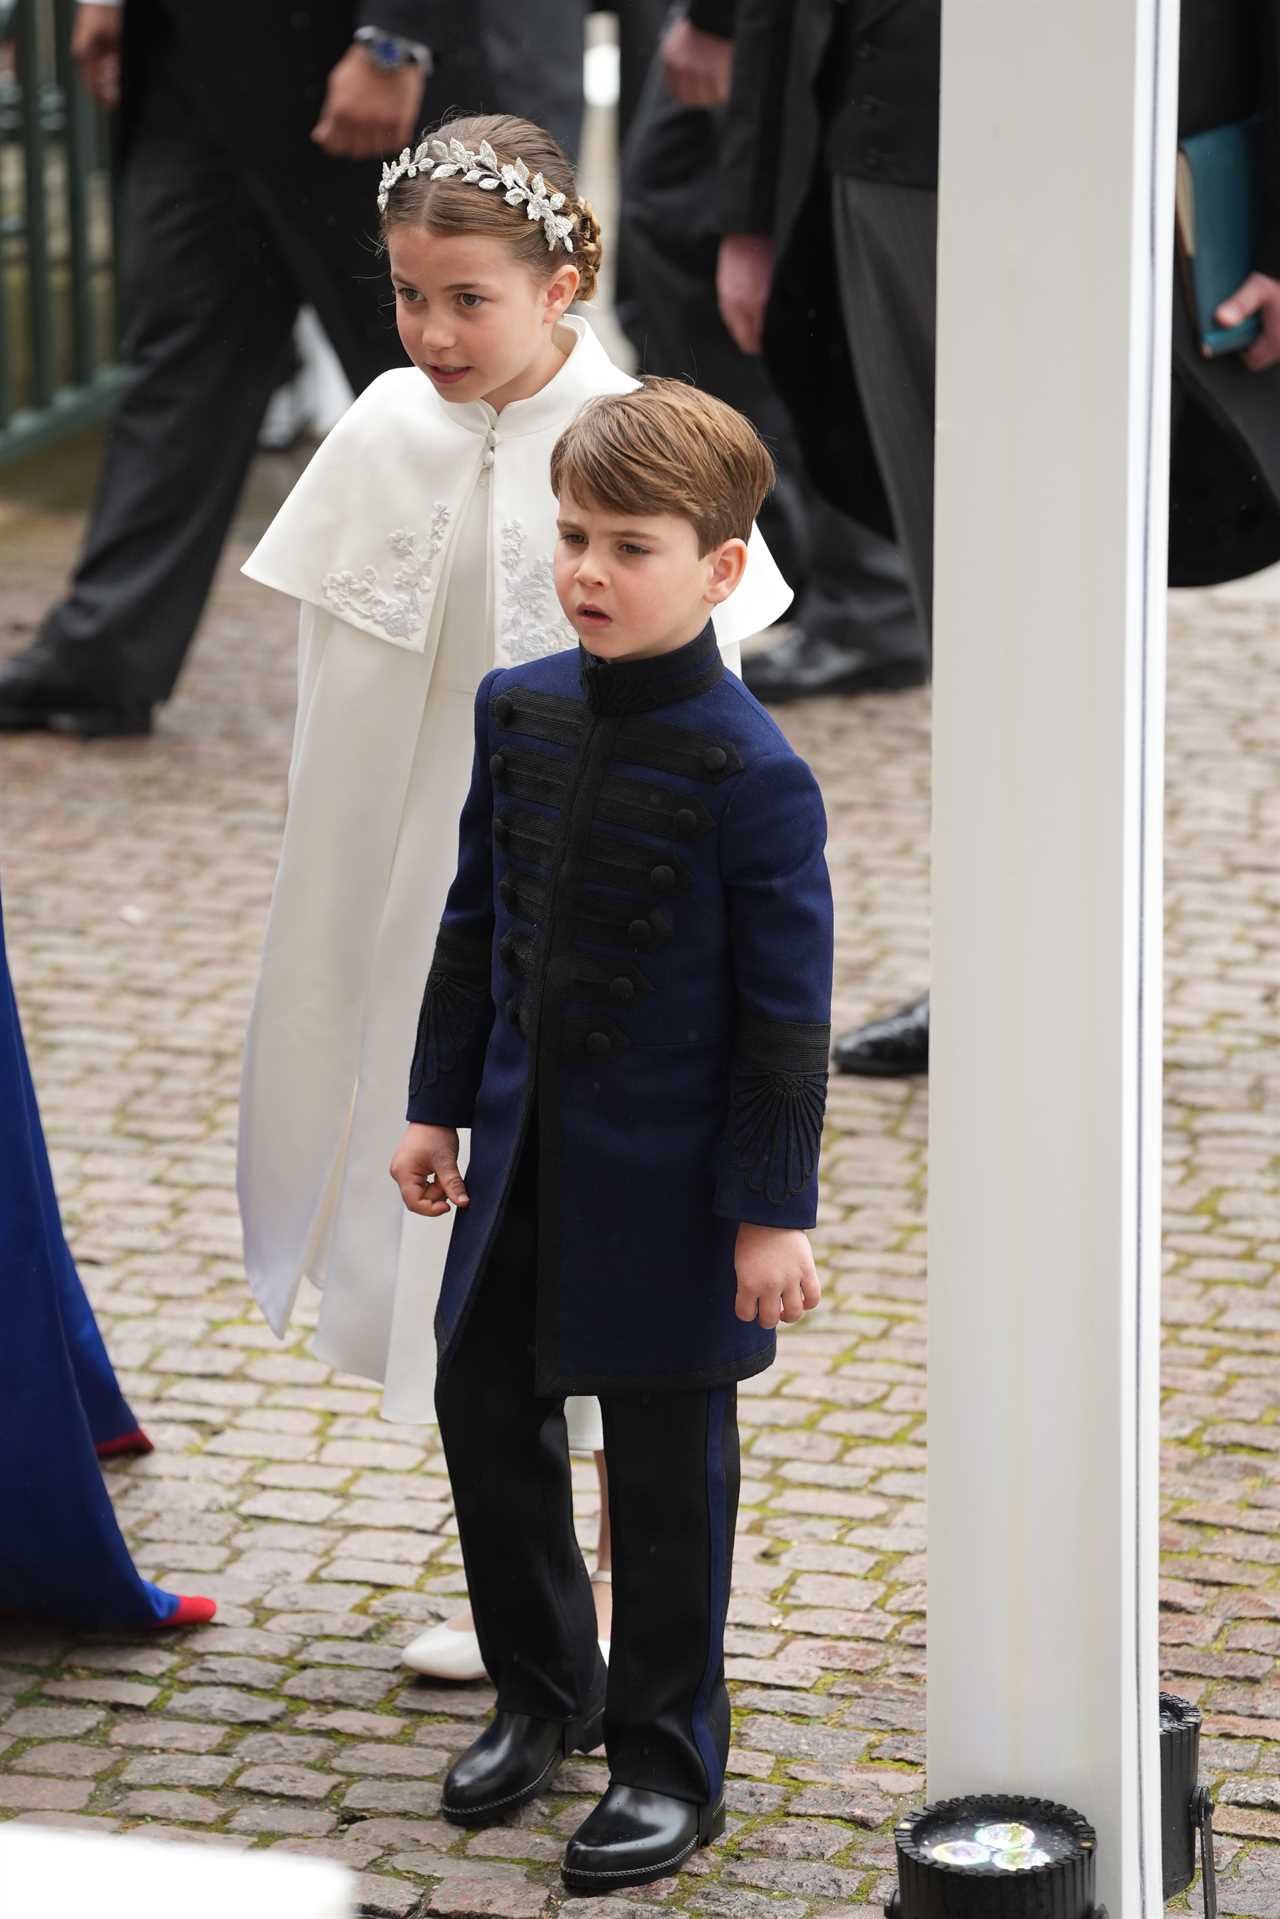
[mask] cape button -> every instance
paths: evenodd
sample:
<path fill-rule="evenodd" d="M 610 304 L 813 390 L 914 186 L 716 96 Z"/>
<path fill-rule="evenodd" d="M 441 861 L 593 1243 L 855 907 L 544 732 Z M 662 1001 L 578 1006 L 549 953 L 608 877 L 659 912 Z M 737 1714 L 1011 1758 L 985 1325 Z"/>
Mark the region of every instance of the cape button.
<path fill-rule="evenodd" d="M 602 1058 L 608 1056 L 612 1050 L 612 1041 L 607 1033 L 597 1031 L 587 1034 L 585 1041 L 585 1047 L 588 1054 L 595 1058 Z"/>
<path fill-rule="evenodd" d="M 609 988 L 610 995 L 615 1001 L 626 1002 L 633 1000 L 635 995 L 635 989 L 633 981 L 625 976 L 618 976 L 611 980 Z"/>
<path fill-rule="evenodd" d="M 509 697 L 503 694 L 494 704 L 494 713 L 499 723 L 505 726 L 510 724 L 515 714 L 515 702 Z"/>
<path fill-rule="evenodd" d="M 654 930 L 652 924 L 647 919 L 637 918 L 628 925 L 628 937 L 634 945 L 645 947 L 651 945 L 654 937 Z"/>
<path fill-rule="evenodd" d="M 497 782 L 501 783 L 506 773 L 507 767 L 507 761 L 505 755 L 501 752 L 497 752 L 492 756 L 489 764 L 492 778 Z"/>
<path fill-rule="evenodd" d="M 675 812 L 673 819 L 673 823 L 677 831 L 682 835 L 686 836 L 696 831 L 698 820 L 696 813 L 688 808 L 682 807 Z"/>
<path fill-rule="evenodd" d="M 500 883 L 498 888 L 499 896 L 507 907 L 514 909 L 518 897 L 517 888 L 510 879 L 504 878 Z"/>
<path fill-rule="evenodd" d="M 650 882 L 655 891 L 664 892 L 672 890 L 676 883 L 676 872 L 670 865 L 660 864 L 651 869 Z"/>
<path fill-rule="evenodd" d="M 502 818 L 496 818 L 494 824 L 493 832 L 495 841 L 501 847 L 507 847 L 511 837 L 511 830 L 506 820 Z"/>
<path fill-rule="evenodd" d="M 710 773 L 721 772 L 727 764 L 728 757 L 726 751 L 720 746 L 709 746 L 702 752 L 701 761 L 703 768 Z"/>

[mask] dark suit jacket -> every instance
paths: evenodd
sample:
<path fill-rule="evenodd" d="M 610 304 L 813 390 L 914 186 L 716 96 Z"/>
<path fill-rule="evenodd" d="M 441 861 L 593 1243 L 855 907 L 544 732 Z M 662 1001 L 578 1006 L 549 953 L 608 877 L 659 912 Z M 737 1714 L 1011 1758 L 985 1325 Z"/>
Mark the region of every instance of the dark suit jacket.
<path fill-rule="evenodd" d="M 778 264 L 765 334 L 771 375 L 791 410 L 812 477 L 837 505 L 876 526 L 886 516 L 844 338 L 831 252 L 830 170 L 824 149 L 837 116 L 849 141 L 843 171 L 902 186 L 937 187 L 938 0 L 738 0 L 733 91 L 724 157 L 725 231 L 773 233 Z M 1174 428 L 1170 483 L 1170 583 L 1207 584 L 1246 574 L 1280 559 L 1280 369 L 1253 375 L 1236 355 L 1206 363 L 1195 346 L 1180 289 L 1175 289 L 1173 319 Z M 1280 0 L 1183 0 L 1178 130 L 1188 134 L 1260 111 L 1266 126 L 1265 221 L 1256 264 L 1280 278 Z M 872 107 L 855 126 L 849 114 L 864 97 Z"/>
<path fill-rule="evenodd" d="M 813 776 L 742 682 L 724 669 L 711 627 L 689 646 L 655 659 L 592 666 L 576 650 L 486 676 L 477 694 L 475 771 L 461 822 L 459 862 L 426 988 L 410 1084 L 410 1120 L 472 1129 L 467 1208 L 455 1217 L 436 1325 L 443 1369 L 485 1268 L 524 1142 L 536 1122 L 539 1206 L 537 1373 L 539 1391 L 633 1391 L 725 1383 L 761 1371 L 774 1357 L 774 1334 L 734 1316 L 736 1228 L 743 1221 L 802 1228 L 814 1224 L 830 1018 L 832 918 L 822 802 Z"/>
<path fill-rule="evenodd" d="M 260 0 L 125 0 L 121 140 L 127 150 L 134 112 L 144 90 L 162 72 L 166 94 L 173 95 L 174 120 L 206 127 L 222 146 L 243 156 L 246 169 L 288 176 L 309 168 L 317 150 L 308 139 L 322 106 L 328 73 L 348 48 L 357 27 L 370 23 L 431 47 L 438 71 L 428 84 L 426 112 L 437 118 L 453 105 L 480 106 L 485 80 L 475 48 L 479 35 L 461 33 L 456 10 L 444 0 L 300 0 L 264 8 Z"/>
<path fill-rule="evenodd" d="M 777 269 L 766 325 L 766 356 L 771 376 L 792 417 L 811 479 L 841 510 L 892 538 L 895 530 L 848 354 L 833 256 L 830 173 L 823 148 L 841 102 L 832 82 L 835 70 L 875 74 L 877 90 L 898 103 L 884 109 L 882 144 L 890 148 L 888 128 L 895 125 L 904 143 L 885 180 L 919 164 L 918 140 L 907 134 L 920 123 L 930 84 L 937 109 L 937 51 L 931 80 L 903 37 L 911 22 L 923 43 L 936 31 L 937 0 L 851 0 L 849 25 L 839 0 L 737 0 L 732 98 L 726 116 L 721 159 L 723 231 L 773 234 Z M 859 46 L 891 48 L 893 57 L 859 62 Z M 870 91 L 871 77 L 857 83 Z"/>

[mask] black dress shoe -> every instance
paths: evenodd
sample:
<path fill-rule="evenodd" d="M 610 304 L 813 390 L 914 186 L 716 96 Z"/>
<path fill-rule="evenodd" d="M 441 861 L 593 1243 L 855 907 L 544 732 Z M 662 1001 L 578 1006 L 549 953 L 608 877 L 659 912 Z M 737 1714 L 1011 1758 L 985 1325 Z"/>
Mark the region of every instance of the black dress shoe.
<path fill-rule="evenodd" d="M 927 995 L 886 1017 L 852 1030 L 837 1040 L 833 1052 L 834 1061 L 839 1071 L 857 1076 L 891 1078 L 928 1074 L 930 1003 Z"/>
<path fill-rule="evenodd" d="M 48 731 L 85 740 L 111 738 L 148 737 L 152 731 L 152 708 L 148 703 L 124 706 L 109 706 L 79 707 L 53 712 L 46 723 Z"/>
<path fill-rule="evenodd" d="M 141 737 L 151 733 L 152 711 L 150 703 L 120 703 L 87 694 L 80 686 L 59 672 L 53 663 L 33 651 L 0 664 L 0 731 L 49 731 L 82 738 Z"/>
<path fill-rule="evenodd" d="M 720 1836 L 726 1827 L 723 1795 L 713 1805 L 701 1805 L 652 1791 L 613 1783 L 569 1841 L 562 1859 L 562 1881 L 572 1891 L 597 1893 L 626 1886 L 645 1884 L 675 1872 L 694 1851 Z"/>
<path fill-rule="evenodd" d="M 877 658 L 854 646 L 844 645 L 828 637 L 796 628 L 769 650 L 749 655 L 743 662 L 743 678 L 750 691 L 763 702 L 775 705 L 822 695 L 854 695 L 876 691 L 901 690 L 924 685 L 928 678 L 927 665 L 918 657 Z"/>
<path fill-rule="evenodd" d="M 603 1704 L 581 1719 L 564 1723 L 501 1711 L 452 1766 L 442 1788 L 441 1813 L 447 1821 L 470 1828 L 493 1824 L 549 1787 L 564 1758 L 576 1751 L 591 1751 L 603 1742 Z"/>

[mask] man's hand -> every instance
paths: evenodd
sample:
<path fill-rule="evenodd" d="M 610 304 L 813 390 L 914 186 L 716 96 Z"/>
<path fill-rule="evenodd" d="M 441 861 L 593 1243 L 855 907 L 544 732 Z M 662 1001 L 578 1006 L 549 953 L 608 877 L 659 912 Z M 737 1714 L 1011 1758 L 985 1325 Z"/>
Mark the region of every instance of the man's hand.
<path fill-rule="evenodd" d="M 675 100 L 685 107 L 709 109 L 725 105 L 730 97 L 733 48 L 731 40 L 698 29 L 679 17 L 667 28 L 659 49 L 665 86 Z"/>
<path fill-rule="evenodd" d="M 335 157 L 366 158 L 397 152 L 412 142 L 419 120 L 425 81 L 423 70 L 414 63 L 389 73 L 379 70 L 358 45 L 353 45 L 330 72 L 322 111 L 310 137 L 328 154 Z"/>
<path fill-rule="evenodd" d="M 120 97 L 120 51 L 122 35 L 122 6 L 83 4 L 78 5 L 71 41 L 71 53 L 80 70 L 82 82 L 93 100 L 110 110 L 118 107 Z"/>
<path fill-rule="evenodd" d="M 469 1205 L 469 1197 L 458 1168 L 459 1135 L 455 1129 L 410 1123 L 391 1162 L 390 1174 L 398 1186 L 406 1209 L 426 1217 L 438 1217 L 448 1212 L 451 1205 L 462 1209 Z"/>
<path fill-rule="evenodd" d="M 762 353 L 764 319 L 773 277 L 774 247 L 771 239 L 763 235 L 727 235 L 720 243 L 717 273 L 717 292 L 721 316 L 728 331 L 742 352 L 754 356 Z"/>
<path fill-rule="evenodd" d="M 1215 317 L 1222 326 L 1235 326 L 1257 313 L 1262 322 L 1262 332 L 1242 355 L 1244 364 L 1254 372 L 1265 370 L 1280 362 L 1280 281 L 1255 271 L 1216 311 Z"/>
<path fill-rule="evenodd" d="M 758 1321 L 762 1328 L 773 1329 L 781 1321 L 792 1324 L 819 1304 L 821 1289 L 808 1238 L 804 1231 L 746 1224 L 739 1225 L 735 1250 L 737 1281 L 735 1315 L 742 1321 Z"/>

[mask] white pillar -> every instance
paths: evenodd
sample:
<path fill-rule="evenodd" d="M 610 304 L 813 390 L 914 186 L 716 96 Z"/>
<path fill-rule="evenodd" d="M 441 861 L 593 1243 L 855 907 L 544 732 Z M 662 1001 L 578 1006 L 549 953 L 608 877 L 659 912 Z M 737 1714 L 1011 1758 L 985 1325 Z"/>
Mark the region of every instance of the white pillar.
<path fill-rule="evenodd" d="M 1162 733 L 1176 0 L 948 0 L 944 6 L 940 247 L 930 1186 L 928 1787 L 931 1797 L 1000 1788 L 1056 1796 L 1088 1815 L 1099 1831 L 1099 1891 L 1113 1919 L 1155 1919 L 1160 1912 L 1157 1599 Z"/>

